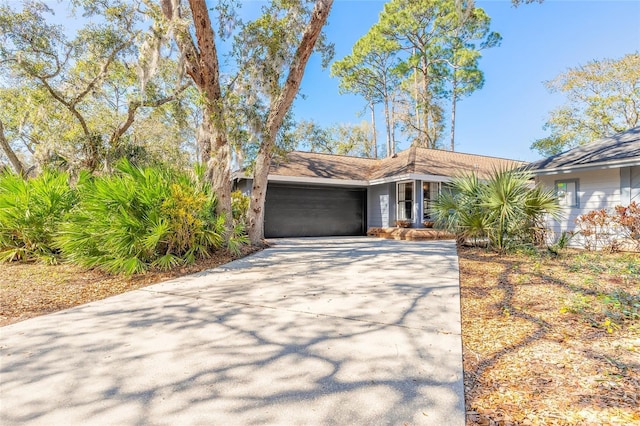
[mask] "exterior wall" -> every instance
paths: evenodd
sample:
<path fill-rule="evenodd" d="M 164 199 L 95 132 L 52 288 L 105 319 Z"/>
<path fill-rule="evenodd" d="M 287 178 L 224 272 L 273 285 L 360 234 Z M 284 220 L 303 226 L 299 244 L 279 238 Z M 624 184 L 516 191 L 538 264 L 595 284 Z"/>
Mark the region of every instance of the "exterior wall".
<path fill-rule="evenodd" d="M 640 166 L 633 166 L 631 167 L 627 167 L 620 169 L 621 185 L 621 205 L 627 205 L 634 201 L 640 204 Z"/>
<path fill-rule="evenodd" d="M 367 227 L 387 227 L 395 225 L 396 196 L 395 191 L 395 183 L 387 183 L 368 187 L 367 192 Z"/>
<path fill-rule="evenodd" d="M 611 210 L 616 206 L 622 204 L 628 204 L 621 200 L 622 189 L 623 183 L 621 179 L 623 172 L 618 168 L 541 176 L 536 180 L 549 188 L 555 188 L 555 182 L 574 179 L 578 179 L 578 207 L 562 207 L 562 218 L 558 220 L 549 219 L 547 225 L 550 231 L 550 240 L 555 241 L 564 231 L 577 231 L 575 220 L 581 215 L 594 210 L 605 209 Z M 583 247 L 583 242 L 580 235 L 575 235 L 569 245 Z"/>
<path fill-rule="evenodd" d="M 397 186 L 399 182 L 391 182 L 368 187 L 367 206 L 368 227 L 392 227 L 396 226 L 397 212 L 398 207 L 397 200 Z M 413 228 L 424 228 L 423 221 L 423 180 L 413 180 L 413 220 L 411 226 Z M 432 184 L 437 182 L 431 182 Z"/>
<path fill-rule="evenodd" d="M 423 180 L 417 180 L 413 182 L 415 187 L 414 196 L 414 222 L 412 227 L 423 228 L 423 195 Z"/>
<path fill-rule="evenodd" d="M 239 180 L 234 182 L 232 189 L 233 190 L 238 190 L 245 195 L 249 196 L 251 192 L 252 186 L 252 179 L 241 179 Z"/>

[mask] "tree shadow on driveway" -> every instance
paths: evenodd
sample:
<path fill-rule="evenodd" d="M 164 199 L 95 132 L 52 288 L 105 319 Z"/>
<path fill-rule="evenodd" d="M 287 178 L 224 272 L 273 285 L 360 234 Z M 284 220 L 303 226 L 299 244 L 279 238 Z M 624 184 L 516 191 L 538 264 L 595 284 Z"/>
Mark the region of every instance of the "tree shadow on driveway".
<path fill-rule="evenodd" d="M 457 258 L 453 241 L 402 242 L 364 239 L 281 240 L 272 248 L 220 268 L 2 328 L 0 418 L 2 424 L 49 423 L 140 424 L 464 424 Z"/>

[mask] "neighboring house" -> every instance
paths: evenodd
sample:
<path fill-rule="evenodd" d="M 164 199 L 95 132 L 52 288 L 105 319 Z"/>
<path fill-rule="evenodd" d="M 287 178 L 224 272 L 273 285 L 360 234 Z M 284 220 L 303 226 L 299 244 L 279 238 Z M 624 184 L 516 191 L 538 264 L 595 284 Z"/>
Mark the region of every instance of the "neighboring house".
<path fill-rule="evenodd" d="M 636 127 L 608 138 L 601 139 L 548 158 L 532 163 L 528 167 L 536 177 L 536 181 L 548 187 L 554 188 L 563 212 L 562 220 L 550 220 L 551 239 L 557 239 L 563 231 L 576 232 L 576 218 L 591 211 L 605 209 L 611 211 L 618 205 L 627 206 L 633 201 L 640 203 L 640 127 Z M 583 245 L 583 240 L 579 234 L 572 241 L 573 245 Z"/>
<path fill-rule="evenodd" d="M 364 235 L 369 227 L 394 227 L 397 220 L 408 221 L 411 227 L 423 227 L 423 222 L 430 219 L 430 205 L 451 179 L 466 172 L 474 172 L 481 178 L 486 178 L 496 169 L 520 167 L 525 163 L 505 159 L 440 150 L 413 147 L 392 157 L 381 159 L 372 159 L 304 152 L 291 152 L 281 161 L 273 164 L 269 173 L 265 207 L 265 237 Z M 235 187 L 247 194 L 251 189 L 251 179 L 237 172 L 234 176 Z"/>

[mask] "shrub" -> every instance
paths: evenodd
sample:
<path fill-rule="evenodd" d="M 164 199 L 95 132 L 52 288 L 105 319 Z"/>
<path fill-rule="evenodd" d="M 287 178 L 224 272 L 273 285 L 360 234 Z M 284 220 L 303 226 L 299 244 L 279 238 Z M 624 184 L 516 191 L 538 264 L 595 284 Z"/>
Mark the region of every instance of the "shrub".
<path fill-rule="evenodd" d="M 601 249 L 607 251 L 619 251 L 626 242 L 633 245 L 636 250 L 640 250 L 640 206 L 634 201 L 628 206 L 616 206 L 611 214 L 605 209 L 591 211 L 579 216 L 575 221 L 580 234 L 583 238 L 583 247 L 588 250 L 596 250 Z"/>
<path fill-rule="evenodd" d="M 451 192 L 442 194 L 434 204 L 434 213 L 437 223 L 465 239 L 483 239 L 488 241 L 490 246 L 499 251 L 539 243 L 543 240 L 539 235 L 545 215 L 558 216 L 559 209 L 552 191 L 545 190 L 540 187 L 531 187 L 531 175 L 527 172 L 515 169 L 509 170 L 494 170 L 487 182 L 481 182 L 475 174 L 469 174 L 454 179 Z"/>
<path fill-rule="evenodd" d="M 620 225 L 627 239 L 634 242 L 636 250 L 640 251 L 640 205 L 633 200 L 627 207 L 621 206 L 616 206 L 613 221 Z"/>
<path fill-rule="evenodd" d="M 244 223 L 246 220 L 249 207 L 250 200 L 249 196 L 243 194 L 240 190 L 236 190 L 231 193 L 232 213 L 234 221 L 239 221 Z"/>
<path fill-rule="evenodd" d="M 6 172 L 0 175 L 0 260 L 4 261 L 23 260 L 41 260 L 50 263 L 55 263 L 58 259 L 58 250 L 54 247 L 53 238 L 59 227 L 61 219 L 76 203 L 76 194 L 69 184 L 69 175 L 63 172 L 45 170 L 37 177 L 26 180 L 14 173 Z"/>
<path fill-rule="evenodd" d="M 130 274 L 143 272 L 152 267 L 168 269 L 177 265 L 191 263 L 198 258 L 205 257 L 223 245 L 224 218 L 216 216 L 214 212 L 216 201 L 208 186 L 200 184 L 186 174 L 157 167 L 139 168 L 124 160 L 117 164 L 115 174 L 99 178 L 83 174 L 78 184 L 80 202 L 67 216 L 67 222 L 62 225 L 56 241 L 66 258 L 85 267 L 98 268 L 108 272 Z"/>

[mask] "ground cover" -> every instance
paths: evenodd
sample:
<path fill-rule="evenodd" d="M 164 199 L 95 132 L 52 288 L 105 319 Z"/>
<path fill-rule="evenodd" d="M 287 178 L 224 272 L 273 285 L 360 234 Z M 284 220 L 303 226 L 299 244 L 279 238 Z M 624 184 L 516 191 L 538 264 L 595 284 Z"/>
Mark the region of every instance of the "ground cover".
<path fill-rule="evenodd" d="M 479 249 L 460 247 L 460 263 L 463 343 L 467 421 L 468 425 L 623 425 L 640 424 L 640 255 L 627 253 L 606 254 L 572 251 L 564 251 L 557 255 L 499 255 Z M 142 287 L 157 282 L 223 264 L 233 259 L 232 255 L 218 254 L 212 258 L 169 272 L 152 272 L 130 277 L 113 276 L 68 265 L 46 265 L 35 263 L 4 263 L 0 275 L 0 326 Z"/>
<path fill-rule="evenodd" d="M 176 268 L 169 271 L 152 271 L 142 274 L 129 276 L 111 275 L 95 270 L 87 270 L 77 266 L 68 264 L 51 265 L 39 263 L 20 263 L 16 262 L 0 264 L 0 327 L 37 316 L 57 311 L 104 298 L 184 275 L 217 267 L 256 250 L 246 246 L 240 255 L 236 256 L 223 252 L 218 252 L 206 259 L 201 259 L 190 265 Z"/>
<path fill-rule="evenodd" d="M 499 255 L 478 249 L 461 248 L 459 252 L 461 280 L 463 349 L 468 425 L 623 425 L 640 424 L 640 283 L 640 255 L 627 253 L 608 254 L 572 251 L 564 252 L 557 256 Z"/>

